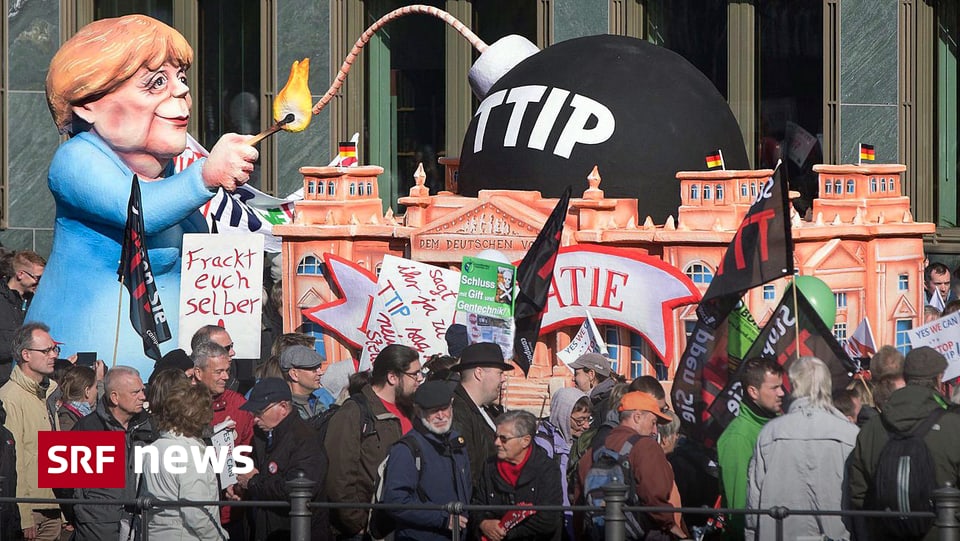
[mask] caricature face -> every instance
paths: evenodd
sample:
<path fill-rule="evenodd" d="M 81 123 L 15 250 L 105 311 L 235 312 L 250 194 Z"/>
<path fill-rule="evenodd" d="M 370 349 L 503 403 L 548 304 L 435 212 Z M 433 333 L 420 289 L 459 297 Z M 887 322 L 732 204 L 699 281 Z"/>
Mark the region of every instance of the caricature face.
<path fill-rule="evenodd" d="M 185 149 L 187 128 L 192 102 L 187 85 L 184 69 L 165 63 L 157 70 L 143 68 L 112 92 L 91 103 L 74 107 L 74 113 L 93 126 L 92 130 L 107 142 L 128 164 L 149 156 L 163 162 L 180 154 Z"/>

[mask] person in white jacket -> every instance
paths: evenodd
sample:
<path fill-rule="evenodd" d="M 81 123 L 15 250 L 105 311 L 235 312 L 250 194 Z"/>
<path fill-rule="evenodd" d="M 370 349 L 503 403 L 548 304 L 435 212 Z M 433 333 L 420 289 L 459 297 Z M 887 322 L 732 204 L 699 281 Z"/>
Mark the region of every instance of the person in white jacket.
<path fill-rule="evenodd" d="M 195 453 L 191 448 L 198 448 L 200 457 L 204 455 L 205 444 L 202 439 L 202 433 L 212 420 L 213 412 L 210 393 L 203 386 L 193 386 L 185 378 L 173 382 L 163 393 L 162 406 L 157 409 L 156 423 L 161 435 L 150 447 L 157 450 L 155 457 L 150 449 L 145 455 L 143 476 L 142 481 L 148 493 L 161 501 L 215 501 L 219 499 L 217 475 L 213 468 L 208 467 L 201 473 L 189 457 Z M 218 506 L 199 507 L 162 507 L 150 514 L 147 526 L 151 538 L 173 541 L 202 540 L 225 540 L 230 538 L 221 526 Z M 188 457 L 185 473 L 174 473 L 163 467 L 163 457 L 167 450 L 176 447 L 185 449 Z"/>
<path fill-rule="evenodd" d="M 767 423 L 760 432 L 749 467 L 747 509 L 768 509 L 777 505 L 796 510 L 841 510 L 847 458 L 854 448 L 859 429 L 832 405 L 832 375 L 824 362 L 814 357 L 802 357 L 790 365 L 787 373 L 792 389 L 792 401 L 786 414 Z M 802 516 L 792 515 L 784 519 L 783 539 L 818 539 L 847 540 L 851 537 L 847 526 L 839 516 Z M 766 515 L 746 515 L 745 540 L 773 539 L 775 533 L 775 520 Z"/>

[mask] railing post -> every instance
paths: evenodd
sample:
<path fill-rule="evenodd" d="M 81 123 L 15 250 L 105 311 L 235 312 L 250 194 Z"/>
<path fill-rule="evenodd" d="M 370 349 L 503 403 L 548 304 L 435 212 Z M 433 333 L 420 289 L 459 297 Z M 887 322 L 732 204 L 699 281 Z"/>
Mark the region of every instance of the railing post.
<path fill-rule="evenodd" d="M 311 513 L 306 504 L 312 500 L 315 482 L 305 477 L 304 473 L 299 471 L 296 478 L 286 482 L 289 491 L 291 507 L 289 513 L 291 528 L 291 541 L 309 541 L 311 534 Z"/>
<path fill-rule="evenodd" d="M 957 513 L 960 508 L 960 491 L 948 481 L 944 486 L 933 491 L 933 498 L 936 512 L 935 525 L 938 529 L 940 541 L 960 541 L 960 522 L 957 517 Z"/>
<path fill-rule="evenodd" d="M 769 510 L 769 514 L 775 521 L 775 537 L 776 541 L 783 541 L 783 520 L 788 516 L 790 511 L 788 508 L 781 506 L 774 506 Z M 759 522 L 759 515 L 758 517 L 758 524 Z"/>
<path fill-rule="evenodd" d="M 628 488 L 625 484 L 619 483 L 612 483 L 603 487 L 605 506 L 605 524 L 604 533 L 605 541 L 625 541 L 625 535 L 626 518 L 624 514 L 624 506 L 626 502 L 626 496 Z"/>
<path fill-rule="evenodd" d="M 451 541 L 460 541 L 461 535 L 459 516 L 463 514 L 463 502 L 451 502 L 446 505 L 446 509 L 453 518 L 451 522 L 452 528 L 452 532 Z"/>

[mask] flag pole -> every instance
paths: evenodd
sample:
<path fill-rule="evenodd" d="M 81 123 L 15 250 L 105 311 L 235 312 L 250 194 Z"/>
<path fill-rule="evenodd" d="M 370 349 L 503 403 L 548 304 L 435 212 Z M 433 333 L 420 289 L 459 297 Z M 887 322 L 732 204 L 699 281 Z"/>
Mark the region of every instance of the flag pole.
<path fill-rule="evenodd" d="M 798 288 L 794 277 L 792 290 L 794 306 L 795 334 L 795 340 L 796 354 L 799 359 L 800 356 L 800 346 L 799 317 L 799 311 L 797 295 L 797 286 Z"/>
<path fill-rule="evenodd" d="M 857 150 L 858 162 L 858 166 L 862 165 L 862 144 L 858 144 Z"/>
<path fill-rule="evenodd" d="M 718 147 L 718 153 L 720 157 L 722 170 L 726 171 L 725 164 L 722 153 L 722 149 L 719 149 Z"/>
<path fill-rule="evenodd" d="M 124 278 L 121 274 L 120 279 L 120 283 L 118 299 L 117 322 L 116 327 L 114 348 L 111 368 L 112 367 L 116 367 L 118 348 L 119 336 L 121 317 L 121 313 L 122 299 L 124 287 Z"/>

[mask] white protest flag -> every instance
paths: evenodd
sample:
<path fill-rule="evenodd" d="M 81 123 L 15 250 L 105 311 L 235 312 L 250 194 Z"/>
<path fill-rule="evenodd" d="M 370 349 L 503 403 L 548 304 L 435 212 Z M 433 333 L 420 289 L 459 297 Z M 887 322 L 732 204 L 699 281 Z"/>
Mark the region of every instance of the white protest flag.
<path fill-rule="evenodd" d="M 859 359 L 870 358 L 876 353 L 877 349 L 873 333 L 868 319 L 865 316 L 852 335 L 848 337 L 844 349 L 853 360 Z"/>
<path fill-rule="evenodd" d="M 932 294 L 930 299 L 926 304 L 935 308 L 942 313 L 945 308 L 945 303 L 943 297 L 942 297 L 938 288 L 934 288 L 933 294 Z"/>
<path fill-rule="evenodd" d="M 598 329 L 588 310 L 585 319 L 576 335 L 572 338 L 570 344 L 565 348 L 557 352 L 557 356 L 567 367 L 585 353 L 596 353 L 605 354 L 607 347 L 601 337 Z"/>
<path fill-rule="evenodd" d="M 922 326 L 909 331 L 910 343 L 912 348 L 927 346 L 933 348 L 944 356 L 948 364 L 942 381 L 947 381 L 960 376 L 960 312 L 955 312 Z"/>

